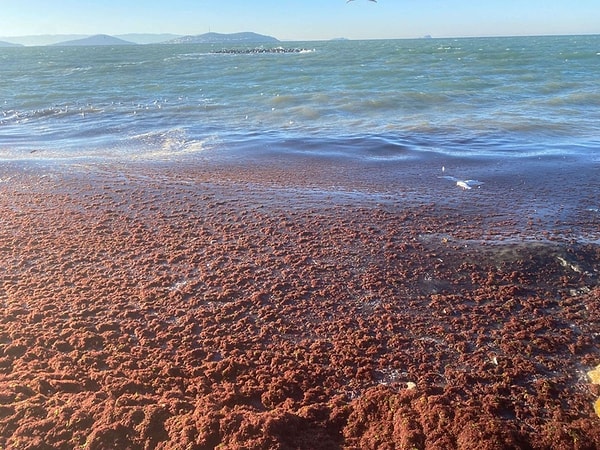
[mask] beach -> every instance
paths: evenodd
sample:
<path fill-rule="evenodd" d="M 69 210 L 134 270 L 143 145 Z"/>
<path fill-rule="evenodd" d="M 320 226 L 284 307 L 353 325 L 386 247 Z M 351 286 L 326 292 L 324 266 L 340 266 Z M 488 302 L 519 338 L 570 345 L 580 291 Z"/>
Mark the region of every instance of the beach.
<path fill-rule="evenodd" d="M 385 162 L 288 155 L 284 158 L 222 157 L 192 163 L 112 161 L 68 165 L 14 162 L 3 164 L 0 180 L 0 447 L 19 449 L 210 449 L 336 449 L 436 448 L 485 449 L 517 448 L 590 449 L 600 447 L 600 426 L 593 404 L 600 392 L 585 373 L 598 365 L 600 247 L 598 243 L 597 174 L 562 164 L 536 174 L 486 170 L 484 165 L 469 168 L 486 183 L 466 190 L 447 178 L 453 167 L 436 162 L 416 170 L 404 161 L 401 169 Z M 560 176 L 570 180 L 571 189 L 562 189 Z"/>

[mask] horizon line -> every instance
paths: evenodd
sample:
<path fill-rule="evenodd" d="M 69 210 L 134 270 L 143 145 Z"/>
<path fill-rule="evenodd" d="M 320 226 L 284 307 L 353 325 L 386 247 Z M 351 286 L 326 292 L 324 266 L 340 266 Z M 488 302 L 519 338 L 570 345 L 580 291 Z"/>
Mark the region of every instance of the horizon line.
<path fill-rule="evenodd" d="M 583 32 L 579 33 L 550 33 L 528 34 L 501 34 L 479 35 L 446 35 L 436 36 L 428 34 L 410 37 L 406 36 L 402 37 L 368 37 L 354 38 L 342 36 L 327 38 L 279 38 L 274 36 L 268 35 L 281 41 L 290 42 L 300 42 L 311 41 L 315 42 L 337 40 L 351 40 L 356 41 L 379 40 L 400 40 L 423 39 L 458 39 L 481 38 L 500 38 L 523 37 L 549 37 L 572 36 L 595 36 L 600 35 L 600 32 Z M 246 31 L 225 33 L 212 31 L 195 34 L 186 34 L 167 32 L 130 32 L 110 34 L 106 33 L 94 33 L 90 34 L 82 33 L 64 33 L 42 34 L 33 34 L 13 36 L 0 36 L 0 40 L 11 43 L 8 39 L 41 38 L 45 37 L 49 38 L 63 36 L 76 36 L 84 38 L 98 36 L 105 36 L 116 37 L 130 35 L 142 35 L 151 36 L 170 35 L 178 37 L 199 36 L 210 34 L 216 34 L 229 35 L 241 33 L 250 33 L 263 34 L 256 32 L 250 32 Z M 38 46 L 36 45 L 23 45 L 26 46 Z"/>

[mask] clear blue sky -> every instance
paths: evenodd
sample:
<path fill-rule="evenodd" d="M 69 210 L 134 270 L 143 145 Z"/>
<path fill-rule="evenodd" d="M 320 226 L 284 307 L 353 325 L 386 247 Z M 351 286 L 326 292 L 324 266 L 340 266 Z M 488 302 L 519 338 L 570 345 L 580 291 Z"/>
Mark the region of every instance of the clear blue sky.
<path fill-rule="evenodd" d="M 16 36 L 46 34 L 97 34 L 154 33 L 201 34 L 210 31 L 226 33 L 242 31 L 253 31 L 286 40 L 310 40 L 343 37 L 358 39 L 385 38 L 408 38 L 429 35 L 436 37 L 545 34 L 600 34 L 600 0 L 380 0 L 376 3 L 365 0 L 355 0 L 349 3 L 343 0 L 128 0 L 0 0 L 0 36 Z"/>

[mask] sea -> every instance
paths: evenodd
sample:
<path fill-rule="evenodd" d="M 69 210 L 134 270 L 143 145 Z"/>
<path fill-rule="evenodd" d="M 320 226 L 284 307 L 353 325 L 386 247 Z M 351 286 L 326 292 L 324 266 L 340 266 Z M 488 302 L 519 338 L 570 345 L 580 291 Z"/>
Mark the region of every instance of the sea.
<path fill-rule="evenodd" d="M 529 189 L 539 204 L 555 201 L 560 208 L 567 204 L 593 215 L 598 215 L 600 181 L 600 35 L 575 36 L 503 37 L 396 40 L 283 42 L 267 46 L 239 46 L 223 44 L 0 48 L 0 163 L 72 164 L 114 161 L 186 161 L 192 164 L 210 157 L 273 158 L 279 161 L 300 156 L 313 159 L 348 161 L 368 166 L 376 163 L 389 182 L 404 177 L 403 168 L 435 167 L 436 172 L 425 172 L 433 184 L 475 180 L 475 184 L 457 184 L 465 190 L 489 190 L 496 178 L 515 191 Z"/>

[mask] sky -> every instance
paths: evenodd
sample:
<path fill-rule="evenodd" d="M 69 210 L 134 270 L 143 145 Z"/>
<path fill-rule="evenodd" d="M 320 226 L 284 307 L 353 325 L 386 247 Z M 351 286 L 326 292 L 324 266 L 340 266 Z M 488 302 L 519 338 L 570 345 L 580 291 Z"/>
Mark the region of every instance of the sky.
<path fill-rule="evenodd" d="M 377 3 L 365 0 L 354 0 L 348 4 L 345 0 L 161 0 L 0 0 L 0 37 L 51 34 L 83 34 L 170 33 L 184 35 L 202 34 L 210 31 L 224 33 L 251 31 L 276 37 L 282 40 L 323 40 L 335 38 L 367 39 L 414 38 L 429 35 L 437 37 L 562 34 L 600 34 L 600 0 L 378 0 Z"/>

